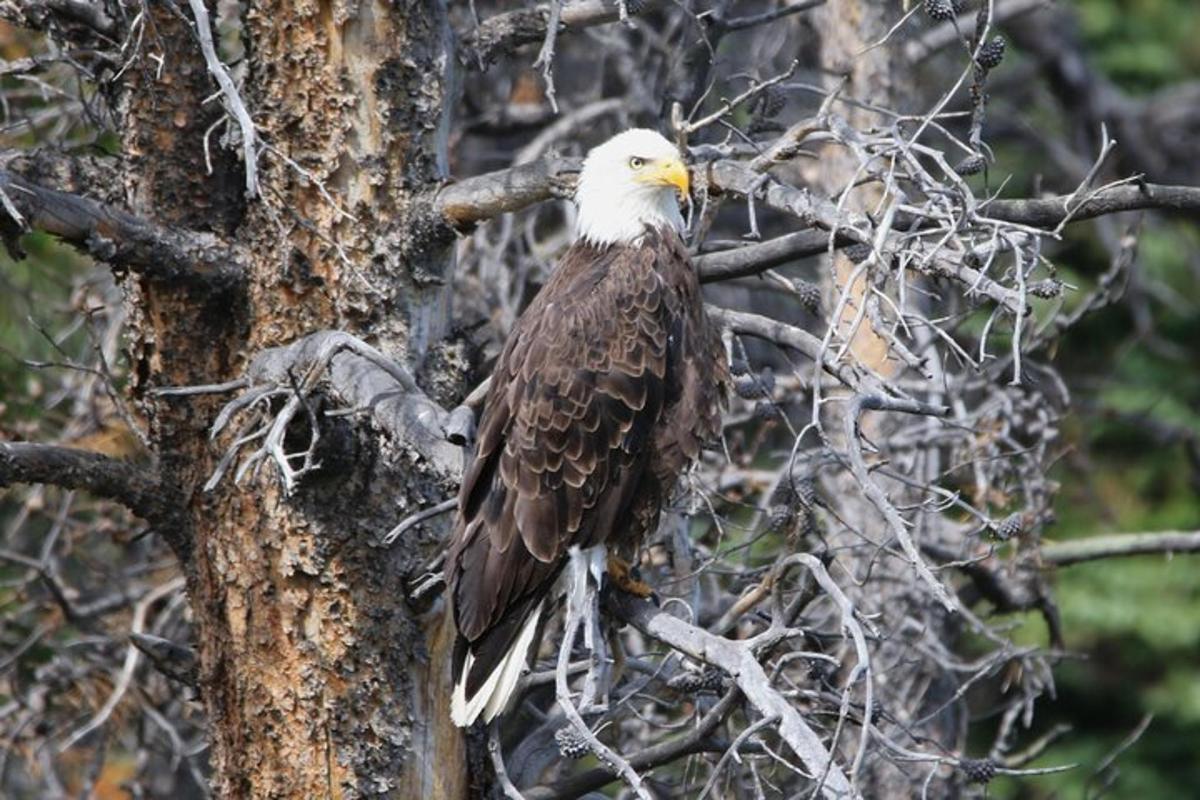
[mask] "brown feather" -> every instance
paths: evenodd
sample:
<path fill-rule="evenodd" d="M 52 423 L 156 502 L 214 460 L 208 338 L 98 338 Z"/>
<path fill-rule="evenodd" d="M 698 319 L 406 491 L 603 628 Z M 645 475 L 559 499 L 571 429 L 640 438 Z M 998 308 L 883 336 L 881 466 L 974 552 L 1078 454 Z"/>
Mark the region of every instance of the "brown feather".
<path fill-rule="evenodd" d="M 720 338 L 707 321 L 697 279 L 683 244 L 673 232 L 648 231 L 639 244 L 598 248 L 580 242 L 573 246 L 515 326 L 498 361 L 480 423 L 476 453 L 462 484 L 457 522 L 448 557 L 447 580 L 459 637 L 452 671 L 457 682 L 468 651 L 476 657 L 466 683 L 468 693 L 476 691 L 510 647 L 528 615 L 550 591 L 571 547 L 604 544 L 630 552 L 657 523 L 660 509 L 681 471 L 718 432 L 729 377 Z"/>

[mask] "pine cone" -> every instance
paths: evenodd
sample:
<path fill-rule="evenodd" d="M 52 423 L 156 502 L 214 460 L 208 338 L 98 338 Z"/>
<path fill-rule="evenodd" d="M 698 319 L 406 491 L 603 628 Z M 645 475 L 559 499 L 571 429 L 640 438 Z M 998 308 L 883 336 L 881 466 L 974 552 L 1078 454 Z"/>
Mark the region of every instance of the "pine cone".
<path fill-rule="evenodd" d="M 830 684 L 838 669 L 837 665 L 821 659 L 812 659 L 807 661 L 808 673 L 809 678 L 820 685 Z"/>
<path fill-rule="evenodd" d="M 771 86 L 763 92 L 761 111 L 762 115 L 768 118 L 774 117 L 780 113 L 785 105 L 786 99 L 785 93 L 776 86 Z"/>
<path fill-rule="evenodd" d="M 924 5 L 924 9 L 927 15 L 932 19 L 936 21 L 946 21 L 955 17 L 955 5 L 949 0 L 925 0 Z"/>
<path fill-rule="evenodd" d="M 843 250 L 844 254 L 854 263 L 860 263 L 865 260 L 870 256 L 872 250 L 871 245 L 864 243 L 858 243 L 848 246 Z"/>
<path fill-rule="evenodd" d="M 683 694 L 718 693 L 725 690 L 725 677 L 723 671 L 707 666 L 702 672 L 687 670 L 682 671 L 667 682 L 668 687 Z"/>
<path fill-rule="evenodd" d="M 998 765 L 996 761 L 990 758 L 976 759 L 964 758 L 959 763 L 959 767 L 967 779 L 969 783 L 976 783 L 985 784 L 991 781 L 995 776 Z"/>
<path fill-rule="evenodd" d="M 758 376 L 748 374 L 737 377 L 734 383 L 734 389 L 738 396 L 744 399 L 751 400 L 763 397 L 765 393 Z"/>
<path fill-rule="evenodd" d="M 795 518 L 795 512 L 787 505 L 775 505 L 771 507 L 768 521 L 769 529 L 774 533 L 780 533 L 784 532 L 790 528 Z"/>
<path fill-rule="evenodd" d="M 773 371 L 770 367 L 764 367 L 759 376 L 759 381 L 764 392 L 768 395 L 772 393 L 777 385 Z"/>
<path fill-rule="evenodd" d="M 977 62 L 981 68 L 989 70 L 998 66 L 1002 62 L 1006 47 L 1006 42 L 1004 38 L 1000 36 L 996 36 L 989 42 L 984 45 L 980 50 L 977 58 Z"/>
<path fill-rule="evenodd" d="M 582 735 L 569 723 L 555 731 L 554 738 L 560 752 L 565 758 L 578 759 L 589 754 L 590 748 Z"/>
<path fill-rule="evenodd" d="M 701 675 L 701 690 L 716 693 L 724 692 L 726 688 L 726 677 L 723 671 L 713 667 L 706 667 Z"/>
<path fill-rule="evenodd" d="M 797 499 L 807 508 L 815 507 L 817 498 L 816 484 L 813 478 L 808 477 L 794 479 L 793 484 Z"/>
<path fill-rule="evenodd" d="M 772 506 L 783 506 L 787 508 L 794 508 L 798 498 L 795 489 L 790 481 L 784 479 L 777 484 L 771 495 L 770 500 Z"/>
<path fill-rule="evenodd" d="M 667 681 L 667 686 L 673 690 L 685 694 L 694 694 L 700 691 L 703 687 L 704 683 L 702 674 L 694 671 L 684 670 Z"/>
<path fill-rule="evenodd" d="M 1028 286 L 1027 291 L 1031 294 L 1037 297 L 1047 299 L 1058 297 L 1062 292 L 1062 288 L 1063 284 L 1059 281 L 1054 279 L 1047 279 Z"/>
<path fill-rule="evenodd" d="M 1019 512 L 1015 512 L 1006 517 L 995 529 L 995 534 L 998 539 L 1006 541 L 1021 534 L 1024 528 L 1024 523 L 1023 514 Z"/>
<path fill-rule="evenodd" d="M 798 299 L 802 306 L 814 314 L 819 313 L 821 302 L 821 292 L 820 288 L 817 284 L 807 281 L 797 279 L 793 281 L 793 285 L 798 294 Z"/>
<path fill-rule="evenodd" d="M 965 176 L 977 174 L 983 171 L 986 167 L 987 163 L 985 157 L 979 154 L 973 154 L 963 159 L 955 168 L 955 172 L 961 175 Z"/>

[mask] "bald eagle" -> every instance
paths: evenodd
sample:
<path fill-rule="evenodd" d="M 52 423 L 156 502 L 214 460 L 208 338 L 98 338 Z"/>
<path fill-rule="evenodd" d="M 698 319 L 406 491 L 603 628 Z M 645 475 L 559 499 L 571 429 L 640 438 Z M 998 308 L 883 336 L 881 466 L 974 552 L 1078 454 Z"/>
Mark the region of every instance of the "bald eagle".
<path fill-rule="evenodd" d="M 689 175 L 677 148 L 655 131 L 632 128 L 589 151 L 576 190 L 577 239 L 515 325 L 498 360 L 480 420 L 475 453 L 462 483 L 447 570 L 447 584 L 457 636 L 452 655 L 452 719 L 458 727 L 491 720 L 505 710 L 556 597 L 554 586 L 573 547 L 607 546 L 610 578 L 626 589 L 648 591 L 644 584 L 630 580 L 626 558 L 635 558 L 641 539 L 656 528 L 660 510 L 682 471 L 718 433 L 729 373 L 720 337 L 706 317 L 697 277 L 681 237 L 683 225 L 678 199 L 689 194 Z"/>

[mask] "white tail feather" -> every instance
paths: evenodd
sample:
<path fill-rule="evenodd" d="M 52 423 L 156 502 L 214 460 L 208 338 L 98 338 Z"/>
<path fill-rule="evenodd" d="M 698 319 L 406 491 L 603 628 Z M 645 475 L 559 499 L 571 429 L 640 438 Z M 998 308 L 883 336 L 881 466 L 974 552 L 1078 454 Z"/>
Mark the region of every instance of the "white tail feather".
<path fill-rule="evenodd" d="M 465 685 L 475 659 L 469 651 L 452 696 L 451 716 L 454 724 L 460 727 L 470 726 L 482 714 L 484 722 L 489 722 L 505 710 L 521 676 L 537 629 L 543 604 L 539 603 L 530 614 L 513 644 L 473 697 L 467 702 Z"/>

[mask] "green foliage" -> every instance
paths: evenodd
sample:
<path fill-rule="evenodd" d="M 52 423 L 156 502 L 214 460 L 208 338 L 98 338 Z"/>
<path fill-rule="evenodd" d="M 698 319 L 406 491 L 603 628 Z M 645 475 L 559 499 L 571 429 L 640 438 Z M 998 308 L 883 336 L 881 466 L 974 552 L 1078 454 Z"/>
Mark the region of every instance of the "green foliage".
<path fill-rule="evenodd" d="M 1055 506 L 1059 521 L 1044 533 L 1055 540 L 1105 533 L 1200 529 L 1200 311 L 1195 300 L 1200 296 L 1200 226 L 1188 221 L 1147 220 L 1141 232 L 1136 272 L 1122 301 L 1086 319 L 1065 338 L 1054 359 L 1074 393 L 1074 406 L 1065 426 L 1064 454 L 1053 476 L 1062 486 Z M 1108 777 L 1116 777 L 1105 797 L 1183 798 L 1196 796 L 1200 773 L 1195 742 L 1200 741 L 1200 599 L 1197 555 L 1134 557 L 1070 566 L 1050 577 L 1072 656 L 1056 669 L 1057 697 L 1039 706 L 1033 735 L 1065 721 L 1074 729 L 1030 766 L 1080 765 L 1069 772 L 1033 778 L 999 779 L 989 789 L 990 798 L 1082 798 L 1095 795 Z M 1200 75 L 1200 4 L 1190 0 L 1086 0 L 1077 4 L 1090 57 L 1119 85 L 1136 96 Z M 1095 284 L 1110 262 L 1093 225 L 1071 227 L 1062 248 L 1052 256 L 1061 278 L 1080 288 L 1064 299 L 1068 310 Z M 1149 712 L 1155 716 L 1142 738 L 1114 761 L 1115 775 L 1092 775 Z M 1020 615 L 1017 642 L 1046 644 L 1046 629 L 1037 614 Z M 1037 169 L 1015 154 L 1001 150 L 999 168 Z M 1040 320 L 1053 306 L 1038 306 Z M 1019 185 L 1031 176 L 1018 173 L 1014 178 Z"/>
<path fill-rule="evenodd" d="M 77 314 L 69 307 L 71 283 L 87 261 L 45 234 L 31 234 L 22 238 L 21 243 L 29 257 L 14 263 L 0 248 L 0 425 L 8 424 L 44 413 L 43 402 L 44 385 L 39 373 L 26 367 L 23 362 L 65 362 L 67 354 L 79 354 L 87 345 L 86 332 L 78 325 L 64 335 L 65 325 Z"/>
<path fill-rule="evenodd" d="M 1149 91 L 1171 83 L 1195 77 L 1200 71 L 1200 5 L 1193 0 L 1085 0 L 1078 4 L 1085 39 L 1097 62 L 1112 79 L 1130 91 Z"/>

